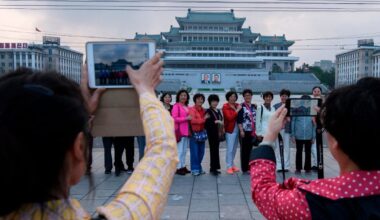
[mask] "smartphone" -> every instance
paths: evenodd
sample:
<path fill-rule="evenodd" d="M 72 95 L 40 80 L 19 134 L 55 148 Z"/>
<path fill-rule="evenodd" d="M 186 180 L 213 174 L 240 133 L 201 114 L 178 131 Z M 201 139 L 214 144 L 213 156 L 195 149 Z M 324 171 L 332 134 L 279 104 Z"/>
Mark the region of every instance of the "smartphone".
<path fill-rule="evenodd" d="M 156 48 L 155 41 L 132 41 L 112 42 L 88 42 L 86 45 L 89 86 L 91 88 L 133 88 L 126 72 L 127 65 L 130 65 L 134 69 L 139 69 L 142 64 L 154 56 Z"/>
<path fill-rule="evenodd" d="M 317 116 L 318 113 L 315 107 L 320 107 L 322 103 L 322 99 L 314 98 L 288 98 L 286 102 L 286 107 L 288 111 L 286 115 L 291 117 L 304 116 Z"/>

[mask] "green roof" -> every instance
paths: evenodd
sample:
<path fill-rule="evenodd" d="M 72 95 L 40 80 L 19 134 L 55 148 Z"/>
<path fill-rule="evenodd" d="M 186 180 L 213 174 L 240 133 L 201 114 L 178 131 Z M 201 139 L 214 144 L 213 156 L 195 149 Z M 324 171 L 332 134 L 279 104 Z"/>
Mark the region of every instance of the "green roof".
<path fill-rule="evenodd" d="M 171 27 L 169 32 L 162 32 L 162 35 L 166 37 L 171 36 L 179 36 L 179 32 L 180 28 L 176 27 Z"/>
<path fill-rule="evenodd" d="M 241 25 L 245 22 L 245 18 L 236 18 L 234 15 L 233 11 L 225 12 L 205 12 L 193 11 L 189 10 L 187 16 L 188 17 L 176 17 L 176 19 L 179 24 L 184 23 L 240 23 Z"/>
<path fill-rule="evenodd" d="M 137 32 L 134 39 L 137 40 L 155 40 L 157 42 L 162 40 L 162 36 L 159 34 L 139 34 Z"/>
<path fill-rule="evenodd" d="M 243 36 L 250 37 L 254 37 L 255 39 L 261 34 L 255 33 L 253 33 L 250 28 L 242 28 L 243 34 Z"/>
<path fill-rule="evenodd" d="M 285 35 L 279 36 L 273 35 L 275 36 L 267 36 L 261 35 L 258 37 L 258 41 L 257 39 L 256 44 L 277 44 L 286 45 L 290 46 L 294 44 L 294 41 L 290 41 L 286 40 Z"/>

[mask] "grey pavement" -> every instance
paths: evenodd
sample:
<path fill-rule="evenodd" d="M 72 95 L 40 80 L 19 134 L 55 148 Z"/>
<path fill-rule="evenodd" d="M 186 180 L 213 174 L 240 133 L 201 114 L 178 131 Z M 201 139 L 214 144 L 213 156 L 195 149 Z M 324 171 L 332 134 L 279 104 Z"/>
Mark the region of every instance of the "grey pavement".
<path fill-rule="evenodd" d="M 181 176 L 175 175 L 168 198 L 166 207 L 160 219 L 172 219 L 176 220 L 187 219 L 191 220 L 236 219 L 264 219 L 252 201 L 250 190 L 250 176 L 241 174 L 242 173 L 231 175 L 225 173 L 225 150 L 223 142 L 220 151 L 222 174 L 217 177 L 207 174 L 195 177 L 191 175 Z M 100 141 L 96 138 L 93 154 L 94 159 L 92 169 L 93 183 L 90 185 L 88 177 L 83 177 L 79 184 L 71 188 L 71 196 L 79 200 L 84 208 L 90 213 L 94 215 L 96 207 L 107 203 L 113 199 L 130 175 L 126 173 L 122 173 L 118 178 L 113 174 L 104 174 L 104 156 Z M 325 177 L 331 177 L 339 175 L 338 165 L 332 157 L 327 148 L 324 149 L 325 172 Z M 316 179 L 318 175 L 314 172 L 297 174 L 294 173 L 295 153 L 295 149 L 292 147 L 291 152 L 292 170 L 286 174 L 287 178 L 295 176 L 296 177 L 310 179 Z M 202 163 L 204 170 L 209 171 L 209 154 L 208 147 L 206 147 L 205 157 Z M 235 163 L 239 168 L 240 164 L 239 148 L 235 159 Z M 135 147 L 135 168 L 138 163 L 138 149 Z M 277 179 L 278 183 L 282 181 L 282 176 L 278 174 Z M 187 153 L 187 165 L 189 169 L 189 150 Z"/>

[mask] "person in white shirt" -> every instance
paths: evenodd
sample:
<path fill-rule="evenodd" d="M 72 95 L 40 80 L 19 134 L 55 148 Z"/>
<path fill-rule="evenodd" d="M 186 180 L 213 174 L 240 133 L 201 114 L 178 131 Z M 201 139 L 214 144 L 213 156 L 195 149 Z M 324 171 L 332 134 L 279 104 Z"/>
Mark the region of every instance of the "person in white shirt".
<path fill-rule="evenodd" d="M 256 134 L 259 140 L 264 136 L 267 131 L 269 120 L 274 113 L 275 113 L 275 109 L 272 105 L 271 103 L 273 99 L 273 93 L 269 91 L 268 91 L 263 94 L 264 103 L 262 105 L 258 106 L 256 114 Z"/>

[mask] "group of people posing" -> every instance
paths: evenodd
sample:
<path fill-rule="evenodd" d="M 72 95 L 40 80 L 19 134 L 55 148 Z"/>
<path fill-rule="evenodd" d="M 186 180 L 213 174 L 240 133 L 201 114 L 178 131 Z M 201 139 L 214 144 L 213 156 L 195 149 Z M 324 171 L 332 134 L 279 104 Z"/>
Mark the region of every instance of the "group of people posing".
<path fill-rule="evenodd" d="M 273 105 L 273 93 L 269 91 L 265 92 L 262 96 L 264 103 L 260 105 L 252 104 L 253 90 L 247 89 L 242 92 L 244 101 L 237 104 L 238 94 L 232 90 L 225 94 L 226 102 L 220 111 L 218 107 L 220 99 L 218 95 L 214 94 L 209 95 L 207 99 L 209 106 L 208 110 L 202 107 L 206 100 L 204 95 L 200 93 L 195 94 L 193 97 L 194 106 L 189 106 L 190 96 L 186 90 L 182 90 L 178 91 L 174 105 L 171 105 L 172 101 L 172 96 L 168 93 L 162 94 L 161 101 L 166 109 L 171 112 L 175 125 L 175 133 L 177 140 L 178 157 L 179 161 L 177 168 L 176 174 L 181 175 L 191 174 L 197 176 L 205 173 L 201 163 L 204 157 L 205 151 L 205 144 L 208 140 L 210 151 L 210 173 L 214 175 L 220 174 L 221 165 L 220 167 L 219 147 L 221 141 L 226 141 L 226 171 L 229 175 L 240 171 L 234 162 L 238 144 L 240 142 L 240 148 L 241 170 L 242 174 L 249 174 L 249 159 L 252 148 L 260 143 L 267 130 L 268 126 L 269 120 L 276 110 L 284 104 L 291 94 L 289 90 L 284 89 L 280 92 L 281 102 Z M 309 172 L 313 169 L 317 170 L 317 157 L 315 141 L 316 133 L 316 119 L 313 117 L 296 117 L 289 119 L 285 126 L 280 132 L 284 145 L 284 167 L 281 166 L 279 151 L 278 149 L 276 153 L 277 165 L 277 170 L 288 172 L 290 168 L 290 141 L 294 142 L 297 148 L 296 155 L 296 172 L 301 172 L 302 168 L 307 172 Z M 312 98 L 321 98 L 321 87 L 315 87 L 312 91 Z M 186 166 L 186 154 L 187 148 L 190 148 L 190 171 Z M 305 147 L 305 162 L 303 168 L 302 165 L 302 152 Z M 279 143 L 277 140 L 275 148 L 279 149 Z M 311 98 L 307 94 L 301 98 Z M 311 160 L 311 155 L 313 155 L 313 163 Z"/>

